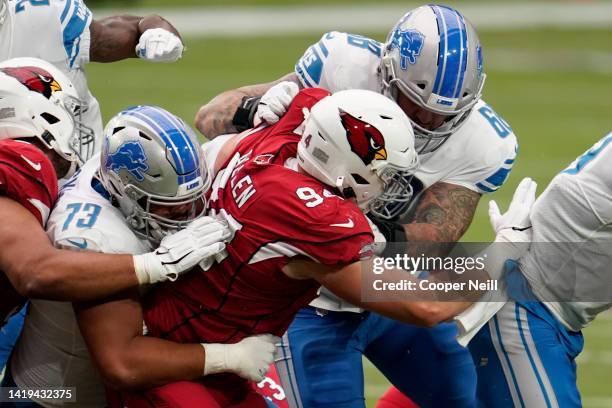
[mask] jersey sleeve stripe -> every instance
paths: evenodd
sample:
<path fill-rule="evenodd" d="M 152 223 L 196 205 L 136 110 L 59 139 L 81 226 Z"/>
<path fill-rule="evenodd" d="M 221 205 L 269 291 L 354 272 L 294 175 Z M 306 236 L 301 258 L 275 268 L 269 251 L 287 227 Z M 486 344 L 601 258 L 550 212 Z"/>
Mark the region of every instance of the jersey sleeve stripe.
<path fill-rule="evenodd" d="M 85 7 L 79 7 L 79 4 L 74 3 L 73 13 L 63 30 L 63 40 L 65 49 L 70 61 L 70 67 L 72 67 L 80 49 L 80 38 L 85 30 L 87 28 L 91 18 L 91 11 Z"/>
<path fill-rule="evenodd" d="M 321 77 L 323 69 L 323 62 L 319 54 L 314 46 L 311 46 L 306 54 L 307 55 L 312 55 L 314 56 L 309 63 L 307 67 L 305 63 L 303 65 L 308 73 L 308 74 L 312 79 L 314 83 L 319 84 Z"/>
<path fill-rule="evenodd" d="M 291 258 L 300 255 L 305 256 L 317 262 L 319 261 L 314 257 L 292 245 L 284 242 L 273 242 L 267 244 L 259 249 L 252 257 L 249 262 L 249 265 L 264 261 L 270 259 L 282 257 L 287 257 Z"/>
<path fill-rule="evenodd" d="M 307 77 L 307 76 L 304 70 L 301 65 L 302 65 L 302 61 L 300 60 L 295 66 L 295 71 L 298 76 L 306 87 L 311 88 L 313 87 L 313 85 Z"/>
<path fill-rule="evenodd" d="M 61 23 L 63 24 L 68 14 L 70 7 L 71 9 L 72 1 L 74 0 L 66 0 L 66 3 L 61 15 L 60 20 Z"/>
<path fill-rule="evenodd" d="M 322 52 L 324 57 L 327 57 L 329 54 L 329 52 L 323 41 L 321 39 L 318 44 Z"/>

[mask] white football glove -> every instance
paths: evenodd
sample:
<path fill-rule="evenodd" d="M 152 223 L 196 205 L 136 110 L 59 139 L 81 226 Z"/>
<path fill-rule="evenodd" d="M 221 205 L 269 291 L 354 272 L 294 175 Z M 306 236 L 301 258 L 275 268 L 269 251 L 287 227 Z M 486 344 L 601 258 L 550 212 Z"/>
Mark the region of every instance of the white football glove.
<path fill-rule="evenodd" d="M 263 380 L 269 368 L 270 364 L 274 362 L 276 344 L 280 342 L 280 338 L 269 334 L 264 334 L 245 338 L 238 343 L 234 344 L 202 344 L 205 350 L 205 360 L 204 375 L 208 375 L 223 372 L 230 372 L 257 383 Z"/>
<path fill-rule="evenodd" d="M 140 37 L 139 42 L 136 47 L 136 55 L 140 58 L 155 62 L 174 62 L 182 57 L 184 47 L 180 38 L 176 35 L 167 30 L 160 28 L 147 29 Z"/>
<path fill-rule="evenodd" d="M 532 236 L 532 232 L 530 216 L 531 209 L 536 199 L 536 195 L 537 183 L 530 178 L 524 178 L 519 184 L 515 191 L 511 202 L 507 211 L 502 215 L 496 202 L 492 199 L 489 203 L 489 215 L 491 224 L 496 234 L 496 242 L 529 242 Z"/>
<path fill-rule="evenodd" d="M 374 236 L 374 255 L 378 256 L 382 256 L 386 247 L 387 242 L 385 237 L 382 233 L 378 227 L 370 218 L 366 216 L 368 222 Z"/>
<path fill-rule="evenodd" d="M 299 88 L 296 83 L 289 81 L 283 81 L 273 86 L 261 97 L 254 120 L 254 125 L 258 126 L 262 121 L 270 125 L 277 123 L 284 114 L 294 98 L 299 92 Z"/>
<path fill-rule="evenodd" d="M 225 241 L 229 239 L 232 234 L 224 220 L 213 217 L 202 217 L 190 223 L 186 228 L 167 236 L 161 242 L 159 248 L 152 252 L 133 257 L 136 274 L 140 285 L 149 284 L 168 280 L 175 281 L 179 275 L 190 270 L 201 262 L 208 263 L 218 254 L 225 250 Z"/>
<path fill-rule="evenodd" d="M 492 200 L 489 204 L 489 215 L 491 224 L 496 234 L 495 241 L 484 250 L 483 254 L 486 271 L 492 279 L 500 279 L 505 271 L 505 264 L 508 259 L 518 260 L 528 251 L 533 233 L 531 226 L 530 213 L 536 198 L 537 183 L 529 178 L 525 178 L 519 184 L 514 193 L 513 198 L 507 211 L 502 215 L 496 202 Z"/>

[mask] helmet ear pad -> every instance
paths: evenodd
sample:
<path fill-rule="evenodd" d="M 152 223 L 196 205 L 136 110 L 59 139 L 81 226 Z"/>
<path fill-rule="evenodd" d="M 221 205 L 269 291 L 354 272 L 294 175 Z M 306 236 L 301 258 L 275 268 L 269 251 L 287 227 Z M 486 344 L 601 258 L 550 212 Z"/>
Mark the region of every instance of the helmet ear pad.
<path fill-rule="evenodd" d="M 180 229 L 197 217 L 204 215 L 206 208 L 205 193 L 210 186 L 210 178 L 200 144 L 195 134 L 182 120 L 161 108 L 148 106 L 136 106 L 123 111 L 110 120 L 105 129 L 99 174 L 101 181 L 122 212 L 134 232 L 153 242 L 158 242 L 168 232 Z"/>
<path fill-rule="evenodd" d="M 414 136 L 408 118 L 394 102 L 378 93 L 362 90 L 349 90 L 339 92 L 323 99 L 313 106 L 306 118 L 302 137 L 298 145 L 298 162 L 305 172 L 334 189 L 346 198 L 353 198 L 363 210 L 368 211 L 372 201 L 390 191 L 390 185 L 395 183 L 390 173 L 406 175 L 413 172 L 418 162 L 414 144 Z"/>

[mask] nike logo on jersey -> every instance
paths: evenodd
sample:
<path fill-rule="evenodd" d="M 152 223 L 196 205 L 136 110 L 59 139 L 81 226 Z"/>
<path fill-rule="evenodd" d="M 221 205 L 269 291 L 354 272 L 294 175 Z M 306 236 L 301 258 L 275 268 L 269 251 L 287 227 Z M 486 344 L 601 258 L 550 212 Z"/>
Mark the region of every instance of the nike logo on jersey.
<path fill-rule="evenodd" d="M 80 242 L 67 239 L 68 242 L 73 245 L 81 249 L 86 249 L 88 246 L 88 242 L 84 239 Z"/>
<path fill-rule="evenodd" d="M 354 227 L 354 223 L 352 219 L 349 218 L 348 222 L 340 224 L 330 224 L 330 226 L 335 227 L 352 228 Z"/>
<path fill-rule="evenodd" d="M 33 162 L 23 155 L 21 155 L 22 159 L 28 163 L 34 170 L 39 171 L 41 170 L 41 163 L 35 163 Z"/>

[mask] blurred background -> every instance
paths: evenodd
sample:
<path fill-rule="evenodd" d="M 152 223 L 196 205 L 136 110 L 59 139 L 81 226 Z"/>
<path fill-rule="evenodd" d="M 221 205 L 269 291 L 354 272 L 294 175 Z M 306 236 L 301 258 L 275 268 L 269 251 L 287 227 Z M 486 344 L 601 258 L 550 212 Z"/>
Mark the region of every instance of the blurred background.
<path fill-rule="evenodd" d="M 506 207 L 515 186 L 522 177 L 530 176 L 538 180 L 541 192 L 552 177 L 612 129 L 612 1 L 568 1 L 520 2 L 508 0 L 448 1 L 474 23 L 479 32 L 484 52 L 484 69 L 488 76 L 483 97 L 512 127 L 519 140 L 520 150 L 516 164 L 506 185 L 491 197 Z M 191 123 L 198 108 L 220 92 L 248 84 L 271 81 L 293 70 L 293 66 L 309 45 L 317 41 L 324 32 L 332 30 L 346 31 L 384 41 L 386 33 L 403 14 L 421 3 L 389 0 L 85 0 L 96 18 L 120 12 L 143 15 L 153 12 L 163 15 L 182 32 L 187 49 L 182 60 L 175 64 L 153 64 L 131 61 L 107 65 L 90 63 L 87 67 L 91 89 L 100 101 L 105 120 L 127 106 L 137 104 L 156 104 L 166 108 Z M 604 314 L 585 332 L 586 346 L 578 361 L 578 377 L 585 407 L 612 407 L 612 315 Z M 492 238 L 486 208 L 489 197 L 484 198 L 464 241 L 484 241 Z M 376 398 L 388 388 L 385 379 L 367 362 L 366 388 L 369 406 L 374 406 Z M 406 375 L 418 375 L 406 367 Z"/>

